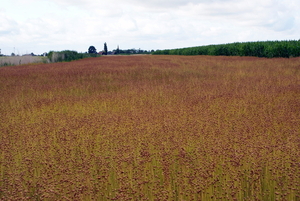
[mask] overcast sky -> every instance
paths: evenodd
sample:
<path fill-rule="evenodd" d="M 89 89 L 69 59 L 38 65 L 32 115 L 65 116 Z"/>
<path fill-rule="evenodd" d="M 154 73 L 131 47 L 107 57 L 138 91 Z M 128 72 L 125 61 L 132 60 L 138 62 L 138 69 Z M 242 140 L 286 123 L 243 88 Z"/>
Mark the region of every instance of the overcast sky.
<path fill-rule="evenodd" d="M 86 52 L 91 44 L 99 51 L 103 50 L 104 42 L 107 42 L 108 50 L 116 49 L 118 45 L 123 49 L 139 48 L 146 50 L 166 49 L 236 42 L 273 40 L 300 40 L 300 0 L 294 0 L 104 0 L 1 0 L 0 7 L 0 48 L 3 54 L 10 54 L 14 52 L 18 54 L 34 53 L 39 54 L 53 50 L 75 50 L 79 52 Z"/>

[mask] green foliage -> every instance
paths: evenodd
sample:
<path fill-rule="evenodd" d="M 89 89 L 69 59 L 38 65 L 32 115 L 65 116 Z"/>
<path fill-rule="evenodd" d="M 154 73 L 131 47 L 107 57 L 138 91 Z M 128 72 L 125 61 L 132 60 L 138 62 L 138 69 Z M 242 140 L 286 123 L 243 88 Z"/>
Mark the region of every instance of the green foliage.
<path fill-rule="evenodd" d="M 228 56 L 246 56 L 265 57 L 269 58 L 278 57 L 282 57 L 286 58 L 293 57 L 300 57 L 300 41 L 291 40 L 289 41 L 268 41 L 256 42 L 232 43 L 228 44 L 212 45 L 193 47 L 176 49 L 166 50 L 158 50 L 151 54 L 160 55 L 212 55 L 217 56 L 221 55 Z"/>
<path fill-rule="evenodd" d="M 115 50 L 112 51 L 116 53 L 115 54 L 127 55 L 136 54 L 151 54 L 151 52 L 146 50 L 138 49 L 119 49 L 119 47 Z M 154 50 L 153 51 L 154 53 Z"/>
<path fill-rule="evenodd" d="M 88 53 L 91 54 L 97 54 L 97 51 L 95 47 L 94 46 L 90 46 L 88 50 Z"/>
<path fill-rule="evenodd" d="M 65 61 L 68 62 L 70 61 L 82 59 L 92 57 L 96 57 L 100 56 L 97 54 L 83 53 L 79 53 L 75 51 L 65 50 L 60 52 L 50 51 L 47 56 L 51 63 L 52 62 L 61 62 Z"/>

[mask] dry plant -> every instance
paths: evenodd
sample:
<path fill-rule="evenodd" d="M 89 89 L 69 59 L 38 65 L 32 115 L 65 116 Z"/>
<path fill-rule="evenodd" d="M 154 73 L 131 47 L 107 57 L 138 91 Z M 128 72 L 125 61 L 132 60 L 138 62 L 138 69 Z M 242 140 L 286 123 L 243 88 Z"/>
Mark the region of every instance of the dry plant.
<path fill-rule="evenodd" d="M 18 65 L 34 63 L 49 63 L 48 58 L 40 56 L 10 56 L 8 57 L 0 57 L 0 67 L 3 66 Z"/>
<path fill-rule="evenodd" d="M 179 200 L 300 200 L 300 113 L 300 58 L 286 59 L 267 59 L 246 57 L 178 56 L 144 56 L 134 57 L 117 56 L 86 59 L 74 62 L 8 67 L 0 68 L 0 200 Z"/>

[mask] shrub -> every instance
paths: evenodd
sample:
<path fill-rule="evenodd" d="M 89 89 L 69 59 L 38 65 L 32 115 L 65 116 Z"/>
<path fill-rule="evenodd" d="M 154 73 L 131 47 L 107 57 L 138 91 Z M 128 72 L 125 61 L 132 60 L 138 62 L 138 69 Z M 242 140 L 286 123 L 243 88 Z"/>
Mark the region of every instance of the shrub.
<path fill-rule="evenodd" d="M 68 62 L 70 61 L 82 59 L 92 57 L 96 57 L 101 56 L 97 54 L 83 53 L 79 53 L 75 51 L 66 50 L 64 51 L 58 52 L 54 51 L 50 51 L 47 56 L 49 58 L 50 62 L 61 62 L 65 61 Z"/>

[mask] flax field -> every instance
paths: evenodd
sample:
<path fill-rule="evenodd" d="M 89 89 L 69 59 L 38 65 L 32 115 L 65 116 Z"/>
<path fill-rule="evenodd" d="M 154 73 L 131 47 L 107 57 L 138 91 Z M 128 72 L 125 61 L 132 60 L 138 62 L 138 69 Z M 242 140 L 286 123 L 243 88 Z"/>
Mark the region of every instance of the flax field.
<path fill-rule="evenodd" d="M 246 57 L 204 56 L 117 56 L 90 58 L 72 62 L 15 66 L 0 68 L 0 200 L 149 200 L 172 200 L 176 201 L 203 200 L 282 200 L 295 201 L 300 200 L 300 58 L 278 58 L 274 59 Z"/>

